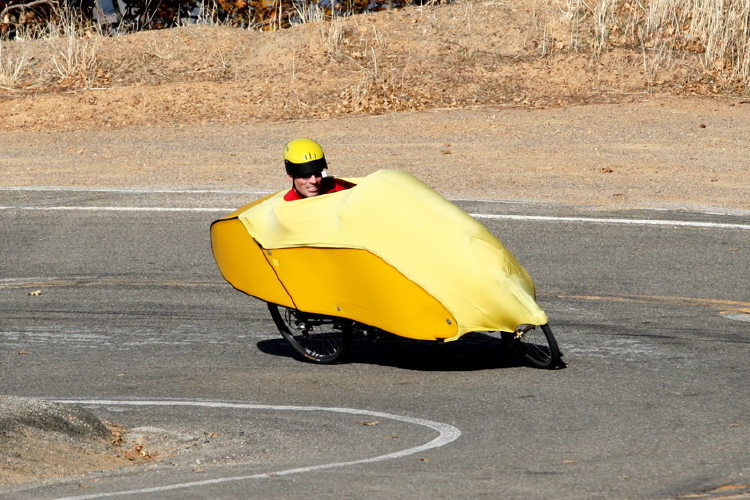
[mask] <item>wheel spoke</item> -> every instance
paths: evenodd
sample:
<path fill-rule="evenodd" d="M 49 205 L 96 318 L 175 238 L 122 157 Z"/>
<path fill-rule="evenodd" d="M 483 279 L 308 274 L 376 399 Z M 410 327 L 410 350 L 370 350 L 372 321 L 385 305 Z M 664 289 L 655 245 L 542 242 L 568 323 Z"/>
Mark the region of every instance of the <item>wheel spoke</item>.
<path fill-rule="evenodd" d="M 269 310 L 281 334 L 289 343 L 304 359 L 318 363 L 332 363 L 338 361 L 344 355 L 351 341 L 351 323 L 346 320 L 326 316 L 307 314 L 294 309 L 287 308 L 268 303 Z"/>
<path fill-rule="evenodd" d="M 539 368 L 552 369 L 562 366 L 561 355 L 557 342 L 552 333 L 551 328 L 547 325 L 538 326 L 526 331 L 514 339 L 514 344 L 530 365 Z"/>

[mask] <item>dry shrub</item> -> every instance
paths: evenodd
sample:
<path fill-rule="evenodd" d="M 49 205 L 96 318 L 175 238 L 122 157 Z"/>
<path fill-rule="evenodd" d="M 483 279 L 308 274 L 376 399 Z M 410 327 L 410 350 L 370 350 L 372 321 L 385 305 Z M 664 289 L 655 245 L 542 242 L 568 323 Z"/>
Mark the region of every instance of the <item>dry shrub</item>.
<path fill-rule="evenodd" d="M 348 66 L 350 70 L 359 76 L 356 82 L 343 89 L 339 95 L 339 109 L 345 111 L 379 113 L 413 108 L 405 92 L 406 82 L 408 75 L 405 69 L 397 70 L 383 63 L 388 60 L 386 38 L 366 16 L 359 19 L 334 18 L 331 22 L 321 25 L 321 41 L 327 56 L 336 63 Z"/>
<path fill-rule="evenodd" d="M 23 49 L 12 51 L 7 48 L 0 41 L 0 88 L 7 90 L 12 90 L 19 84 L 26 64 L 27 55 Z"/>
<path fill-rule="evenodd" d="M 567 0 L 564 5 L 557 2 L 565 16 L 577 27 L 591 24 L 591 36 L 576 34 L 578 50 L 591 50 L 596 55 L 613 48 L 635 49 L 642 51 L 645 71 L 653 74 L 662 66 L 681 64 L 693 65 L 695 71 L 702 73 L 703 77 L 721 83 L 725 89 L 747 91 L 750 80 L 750 3 L 745 0 L 725 0 L 721 2 L 714 0 L 599 0 L 593 3 L 582 0 Z"/>
<path fill-rule="evenodd" d="M 15 31 L 16 39 L 12 41 L 0 40 L 0 86 L 7 90 L 44 87 L 51 84 L 79 88 L 89 88 L 95 79 L 98 65 L 98 47 L 102 35 L 96 27 L 79 16 L 78 11 L 60 7 L 45 23 L 35 24 L 19 25 Z M 43 49 L 40 45 L 46 45 L 48 49 Z"/>
<path fill-rule="evenodd" d="M 101 33 L 71 10 L 65 9 L 56 17 L 48 23 L 46 29 L 47 33 L 44 39 L 55 51 L 52 60 L 60 78 L 60 83 L 66 86 L 73 86 L 79 88 L 89 88 L 94 81 L 98 65 L 97 54 Z"/>
<path fill-rule="evenodd" d="M 393 71 L 379 67 L 376 52 L 372 49 L 362 58 L 365 59 L 358 64 L 360 77 L 357 83 L 344 89 L 339 96 L 341 107 L 347 111 L 373 113 L 382 113 L 392 111 L 398 111 L 412 108 L 411 98 L 405 93 L 406 73 L 399 74 Z"/>

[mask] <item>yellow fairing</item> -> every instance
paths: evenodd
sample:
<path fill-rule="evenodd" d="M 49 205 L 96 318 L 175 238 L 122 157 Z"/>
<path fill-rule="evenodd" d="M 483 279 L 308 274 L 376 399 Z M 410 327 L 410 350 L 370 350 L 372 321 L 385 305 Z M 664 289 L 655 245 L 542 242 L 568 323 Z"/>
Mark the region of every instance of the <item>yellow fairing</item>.
<path fill-rule="evenodd" d="M 470 331 L 512 331 L 520 324 L 547 324 L 547 316 L 536 304 L 534 286 L 530 277 L 511 254 L 484 226 L 411 175 L 402 171 L 380 171 L 362 179 L 349 179 L 358 185 L 348 190 L 291 202 L 283 201 L 281 192 L 247 206 L 231 214 L 239 218 L 217 221 L 212 227 L 212 241 L 217 262 L 226 279 L 237 288 L 261 299 L 306 311 L 346 317 L 409 338 L 453 340 Z"/>
<path fill-rule="evenodd" d="M 263 250 L 245 230 L 243 225 L 237 218 L 219 221 L 213 224 L 211 231 L 214 255 L 224 278 L 236 288 L 269 301 L 289 307 L 294 307 L 291 298 L 279 281 L 273 270 L 268 264 Z"/>
<path fill-rule="evenodd" d="M 438 301 L 381 259 L 366 250 L 305 247 L 269 250 L 269 261 L 274 268 L 280 280 L 291 293 L 296 308 L 305 311 L 344 317 L 391 332 L 404 334 L 408 332 L 408 337 L 421 339 L 450 338 L 457 334 L 456 321 Z"/>

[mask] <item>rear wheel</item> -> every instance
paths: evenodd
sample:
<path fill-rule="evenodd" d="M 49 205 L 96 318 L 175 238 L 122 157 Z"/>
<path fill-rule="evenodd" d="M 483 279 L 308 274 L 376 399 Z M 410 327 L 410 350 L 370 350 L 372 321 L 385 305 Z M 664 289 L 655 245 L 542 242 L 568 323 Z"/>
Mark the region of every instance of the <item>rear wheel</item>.
<path fill-rule="evenodd" d="M 329 316 L 306 313 L 274 304 L 268 302 L 268 307 L 272 317 L 280 333 L 299 355 L 309 361 L 322 364 L 329 364 L 340 360 L 346 353 L 351 343 L 352 335 L 352 321 Z"/>
<path fill-rule="evenodd" d="M 557 342 L 553 335 L 551 328 L 547 325 L 535 326 L 530 329 L 513 336 L 512 341 L 513 345 L 525 359 L 526 362 L 533 367 L 545 369 L 554 369 L 561 365 L 561 354 Z"/>

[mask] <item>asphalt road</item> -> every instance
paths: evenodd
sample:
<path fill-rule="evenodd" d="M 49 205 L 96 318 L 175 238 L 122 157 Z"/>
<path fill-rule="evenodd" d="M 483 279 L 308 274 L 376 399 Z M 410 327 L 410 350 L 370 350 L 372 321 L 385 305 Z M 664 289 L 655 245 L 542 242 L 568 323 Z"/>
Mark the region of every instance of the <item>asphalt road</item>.
<path fill-rule="evenodd" d="M 612 213 L 572 206 L 456 201 L 495 232 L 532 275 L 568 366 L 554 371 L 532 369 L 480 336 L 441 346 L 406 343 L 395 346 L 357 343 L 350 363 L 321 367 L 298 361 L 277 334 L 265 306 L 224 283 L 209 252 L 208 223 L 259 193 L 50 190 L 4 190 L 0 190 L 0 326 L 1 394 L 77 401 L 101 417 L 184 442 L 189 450 L 152 465 L 90 476 L 0 488 L 0 498 L 126 497 L 131 498 L 519 498 L 594 499 L 672 498 L 700 492 L 707 498 L 750 491 L 750 285 L 750 216 L 658 211 Z"/>

